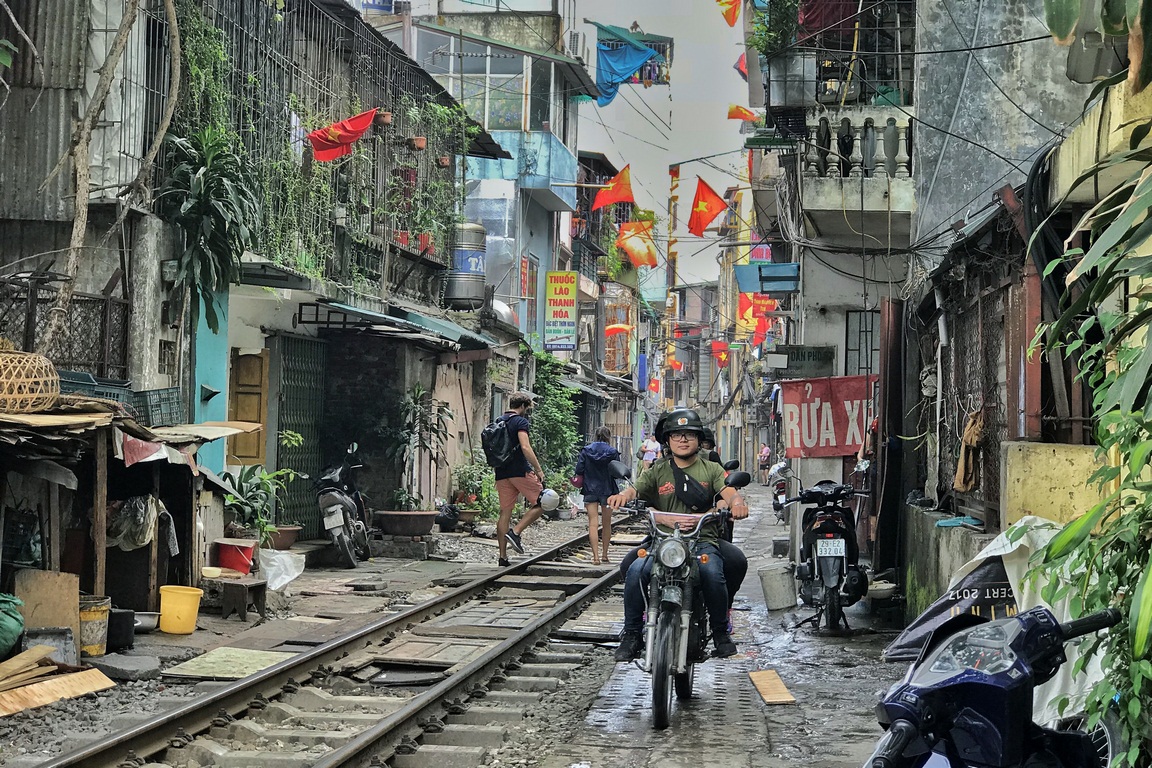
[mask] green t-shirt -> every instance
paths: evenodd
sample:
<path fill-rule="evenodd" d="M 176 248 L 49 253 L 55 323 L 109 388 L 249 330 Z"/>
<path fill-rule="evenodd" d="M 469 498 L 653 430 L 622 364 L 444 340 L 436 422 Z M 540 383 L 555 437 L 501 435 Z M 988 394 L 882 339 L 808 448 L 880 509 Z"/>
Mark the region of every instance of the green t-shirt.
<path fill-rule="evenodd" d="M 641 474 L 635 485 L 638 497 L 665 513 L 699 516 L 677 498 L 675 491 L 675 478 L 672 468 L 672 458 L 667 458 L 656 462 Z M 721 465 L 699 457 L 693 464 L 682 470 L 689 476 L 702 484 L 707 490 L 716 493 L 724 488 L 725 472 Z M 714 542 L 720 537 L 720 522 L 716 520 L 706 525 L 701 532 L 700 540 Z"/>

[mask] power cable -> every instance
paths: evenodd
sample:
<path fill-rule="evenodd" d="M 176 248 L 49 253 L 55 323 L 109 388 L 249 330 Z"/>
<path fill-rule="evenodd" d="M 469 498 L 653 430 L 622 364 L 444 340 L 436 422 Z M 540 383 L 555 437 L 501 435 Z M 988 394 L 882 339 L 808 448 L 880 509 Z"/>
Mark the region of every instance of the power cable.
<path fill-rule="evenodd" d="M 663 126 L 669 130 L 673 129 L 670 122 L 665 122 L 663 118 L 644 100 L 640 98 L 640 101 L 645 107 Z M 627 96 L 628 91 L 622 89 L 617 92 L 630 104 L 633 102 Z"/>
<path fill-rule="evenodd" d="M 1006 47 L 1052 39 L 1051 35 L 1042 35 L 1034 37 L 986 45 L 937 50 L 911 51 L 901 51 L 899 55 L 904 56 L 919 56 L 952 54 L 994 49 Z M 821 46 L 800 46 L 798 50 L 844 54 L 852 54 L 853 51 L 846 49 L 834 49 Z"/>

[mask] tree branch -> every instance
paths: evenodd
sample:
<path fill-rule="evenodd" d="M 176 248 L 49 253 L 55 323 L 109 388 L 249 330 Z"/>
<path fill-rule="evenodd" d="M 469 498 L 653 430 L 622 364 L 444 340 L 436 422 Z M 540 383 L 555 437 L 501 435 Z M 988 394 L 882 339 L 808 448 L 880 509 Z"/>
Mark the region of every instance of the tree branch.
<path fill-rule="evenodd" d="M 46 76 L 43 61 L 35 45 L 17 19 L 5 0 L 0 0 L 0 7 L 6 14 L 10 20 L 20 38 L 25 41 L 36 65 L 41 77 L 41 94 L 45 84 Z M 6 90 L 9 90 L 7 84 L 5 84 Z M 38 103 L 39 97 L 39 93 L 36 100 Z M 5 96 L 5 103 L 8 97 Z M 1 108 L 4 103 L 0 103 Z M 35 102 L 32 107 L 35 108 Z"/>

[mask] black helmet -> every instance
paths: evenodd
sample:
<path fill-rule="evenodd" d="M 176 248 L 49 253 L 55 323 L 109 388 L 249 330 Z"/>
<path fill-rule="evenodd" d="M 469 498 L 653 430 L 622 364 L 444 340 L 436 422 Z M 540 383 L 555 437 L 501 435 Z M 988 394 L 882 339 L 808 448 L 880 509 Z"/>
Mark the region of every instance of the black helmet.
<path fill-rule="evenodd" d="M 716 442 L 713 430 L 707 427 L 704 427 L 701 433 L 700 440 L 701 443 L 707 442 L 715 446 Z"/>
<path fill-rule="evenodd" d="M 691 409 L 682 408 L 673 410 L 663 415 L 657 423 L 655 433 L 656 440 L 661 443 L 666 443 L 668 439 L 668 433 L 684 431 L 694 432 L 701 436 L 704 432 L 705 428 L 697 412 Z"/>

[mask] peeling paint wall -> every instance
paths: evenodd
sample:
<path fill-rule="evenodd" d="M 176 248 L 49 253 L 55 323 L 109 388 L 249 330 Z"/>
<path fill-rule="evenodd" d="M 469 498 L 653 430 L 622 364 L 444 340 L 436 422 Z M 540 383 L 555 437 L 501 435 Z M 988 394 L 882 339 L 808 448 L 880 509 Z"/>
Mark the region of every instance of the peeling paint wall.
<path fill-rule="evenodd" d="M 913 167 L 917 168 L 918 219 L 913 240 L 922 239 L 990 202 L 992 193 L 1005 184 L 1020 185 L 1028 169 L 1054 139 L 1078 118 L 1091 87 L 1070 82 L 1065 75 L 1067 49 L 1044 40 L 978 51 L 916 56 L 916 100 L 918 119 Z M 944 50 L 998 44 L 1045 35 L 1043 0 L 1004 0 L 998 3 L 974 0 L 949 0 L 948 4 L 920 3 L 917 8 L 917 49 L 921 51 Z M 991 149 L 1021 167 L 1019 171 L 981 146 Z M 930 125 L 963 138 L 950 137 Z"/>
<path fill-rule="evenodd" d="M 905 621 L 911 621 L 943 594 L 953 574 L 958 568 L 978 554 L 995 536 L 988 534 L 980 534 L 964 528 L 936 528 L 936 522 L 952 516 L 926 511 L 917 507 L 907 506 L 900 511 L 904 515 L 902 543 L 905 555 L 905 570 L 903 586 L 905 595 Z"/>
<path fill-rule="evenodd" d="M 1097 457 L 1095 446 L 1017 442 L 1004 442 L 1001 447 L 1001 512 L 1005 527 L 1028 515 L 1036 515 L 1065 523 L 1085 513 L 1101 500 L 1099 488 L 1088 478 L 1103 465 Z"/>

